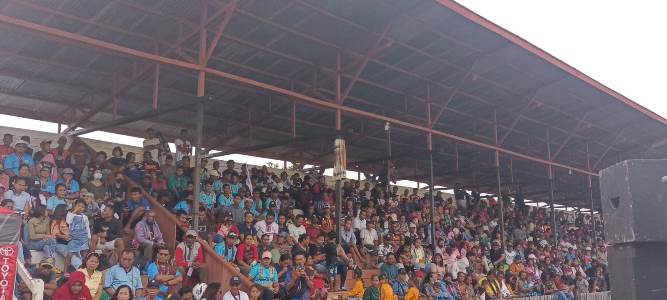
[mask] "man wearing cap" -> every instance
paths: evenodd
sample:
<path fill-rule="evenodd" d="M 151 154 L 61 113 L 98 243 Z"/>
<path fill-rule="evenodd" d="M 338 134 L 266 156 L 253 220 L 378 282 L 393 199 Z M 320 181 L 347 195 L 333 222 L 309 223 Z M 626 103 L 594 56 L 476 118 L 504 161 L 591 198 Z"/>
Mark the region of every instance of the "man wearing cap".
<path fill-rule="evenodd" d="M 56 282 L 57 278 L 56 274 L 53 270 L 54 266 L 54 260 L 52 257 L 48 257 L 41 260 L 37 266 L 30 269 L 30 274 L 33 279 L 41 279 L 44 283 L 44 290 L 43 292 L 45 296 L 51 297 L 57 288 L 57 284 Z M 19 288 L 22 295 L 24 296 L 23 299 L 32 299 L 31 292 L 22 280 Z"/>
<path fill-rule="evenodd" d="M 166 296 L 166 293 L 161 292 L 160 287 L 160 283 L 156 280 L 150 280 L 147 282 L 146 291 L 143 299 L 146 300 L 164 300 Z"/>
<path fill-rule="evenodd" d="M 80 186 L 78 181 L 74 177 L 74 170 L 70 168 L 64 168 L 62 172 L 62 177 L 55 184 L 61 183 L 65 185 L 67 192 L 66 198 L 73 200 L 79 197 Z"/>
<path fill-rule="evenodd" d="M 273 285 L 278 283 L 278 273 L 274 266 L 271 264 L 272 260 L 272 254 L 268 251 L 264 251 L 259 264 L 255 264 L 250 270 L 248 275 L 253 282 L 257 284 L 261 285 L 269 289 L 275 289 Z M 274 290 L 274 295 L 276 291 Z"/>
<path fill-rule="evenodd" d="M 175 257 L 176 265 L 181 274 L 184 274 L 184 281 L 190 284 L 193 284 L 197 282 L 207 282 L 207 272 L 202 245 L 196 240 L 198 235 L 196 231 L 191 229 L 186 231 L 184 241 L 178 244 L 175 253 Z"/>
<path fill-rule="evenodd" d="M 230 290 L 226 292 L 223 296 L 223 300 L 249 300 L 248 294 L 243 291 L 240 290 L 240 288 L 241 282 L 239 277 L 237 276 L 233 276 L 230 278 L 229 285 Z"/>
<path fill-rule="evenodd" d="M 52 141 L 49 139 L 45 139 L 40 142 L 40 151 L 35 152 L 33 155 L 33 159 L 37 162 L 42 160 L 46 155 L 51 154 L 51 145 Z"/>
<path fill-rule="evenodd" d="M 34 167 L 34 161 L 31 154 L 27 153 L 28 145 L 25 141 L 19 139 L 14 145 L 14 153 L 9 154 L 5 156 L 3 165 L 4 165 L 6 171 L 11 172 L 7 174 L 11 176 L 19 173 L 19 167 L 23 164 L 27 164 L 30 168 Z"/>
<path fill-rule="evenodd" d="M 235 262 L 237 254 L 237 249 L 235 245 L 237 237 L 236 233 L 230 232 L 224 237 L 216 235 L 216 245 L 213 247 L 217 254 L 227 261 L 230 262 Z"/>

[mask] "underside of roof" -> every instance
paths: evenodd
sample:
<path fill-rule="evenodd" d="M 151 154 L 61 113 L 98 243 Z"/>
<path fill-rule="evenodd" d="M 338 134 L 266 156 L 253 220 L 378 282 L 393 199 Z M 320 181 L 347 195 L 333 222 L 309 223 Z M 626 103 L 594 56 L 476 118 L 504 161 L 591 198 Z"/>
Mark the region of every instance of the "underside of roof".
<path fill-rule="evenodd" d="M 198 71 L 177 64 L 200 64 L 200 33 L 205 32 L 205 48 L 211 52 L 205 67 L 304 96 L 300 98 L 206 74 L 205 147 L 228 151 L 245 146 L 336 133 L 336 109 L 302 99 L 315 99 L 341 106 L 341 131 L 347 138 L 349 168 L 372 172 L 387 156 L 387 136 L 384 119 L 390 119 L 392 158 L 399 179 L 428 180 L 427 129 L 432 131 L 436 184 L 448 186 L 463 182 L 468 188 L 492 192 L 497 190 L 494 149 L 501 149 L 500 165 L 503 190 L 521 189 L 530 199 L 548 199 L 548 168 L 540 160 L 553 164 L 557 203 L 588 208 L 588 177 L 604 167 L 628 158 L 665 158 L 667 151 L 667 121 L 453 2 L 449 1 L 353 0 L 219 0 L 199 1 L 165 0 L 0 0 L 0 111 L 7 114 L 46 120 L 85 128 L 154 108 L 166 108 L 197 100 Z M 247 154 L 329 166 L 333 164 L 333 139 L 296 143 Z M 147 126 L 157 128 L 167 137 L 175 137 L 181 128 L 194 128 L 196 120 L 194 107 L 106 130 L 140 137 Z M 106 47 L 107 43 L 170 59 L 166 64 L 144 59 Z M 594 198 L 598 198 L 597 179 L 592 175 Z M 383 118 L 364 117 L 359 111 Z"/>

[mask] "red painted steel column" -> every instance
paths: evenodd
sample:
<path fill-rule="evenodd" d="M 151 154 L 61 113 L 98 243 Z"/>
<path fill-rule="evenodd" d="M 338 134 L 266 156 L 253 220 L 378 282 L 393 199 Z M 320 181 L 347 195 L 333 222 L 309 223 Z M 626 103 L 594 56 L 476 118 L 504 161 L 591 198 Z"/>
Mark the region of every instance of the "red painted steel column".
<path fill-rule="evenodd" d="M 160 68 L 160 64 L 156 62 L 155 69 L 154 82 L 153 89 L 153 93 L 152 104 L 153 110 L 157 110 L 158 108 L 158 102 L 159 88 Z"/>
<path fill-rule="evenodd" d="M 497 194 L 498 204 L 500 208 L 500 219 L 501 233 L 501 245 L 504 250 L 505 244 L 505 234 L 504 211 L 504 201 L 502 195 L 501 173 L 500 164 L 499 151 L 495 150 L 495 162 L 497 185 Z M 497 112 L 494 108 L 494 115 L 493 113 L 494 121 L 494 142 L 497 147 L 498 144 L 498 129 L 497 116 Z"/>

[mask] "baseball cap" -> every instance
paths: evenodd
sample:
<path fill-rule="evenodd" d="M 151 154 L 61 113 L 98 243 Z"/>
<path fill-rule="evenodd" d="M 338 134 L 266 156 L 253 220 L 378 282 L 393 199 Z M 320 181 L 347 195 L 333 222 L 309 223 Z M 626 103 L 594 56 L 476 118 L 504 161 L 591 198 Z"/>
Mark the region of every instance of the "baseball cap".
<path fill-rule="evenodd" d="M 229 238 L 236 238 L 237 236 L 235 232 L 229 232 L 226 237 Z"/>
<path fill-rule="evenodd" d="M 47 144 L 51 144 L 52 142 L 52 140 L 48 139 L 44 139 L 46 140 L 42 140 L 40 143 L 40 145 Z"/>
<path fill-rule="evenodd" d="M 17 140 L 19 141 L 14 142 L 13 147 L 15 147 L 21 144 L 24 144 L 22 145 L 26 146 L 29 144 L 26 141 L 22 140 Z"/>
<path fill-rule="evenodd" d="M 41 260 L 39 266 L 42 267 L 48 267 L 53 268 L 54 266 L 54 259 L 50 257 L 48 257 Z"/>
<path fill-rule="evenodd" d="M 160 283 L 157 280 L 153 279 L 154 280 L 149 280 L 147 284 L 147 288 L 158 288 L 160 287 Z"/>
<path fill-rule="evenodd" d="M 73 169 L 69 168 L 64 168 L 62 172 L 64 174 L 74 174 L 74 173 Z"/>
<path fill-rule="evenodd" d="M 267 251 L 264 251 L 262 255 L 262 259 L 266 258 L 271 259 L 272 259 L 272 255 L 271 252 Z"/>
<path fill-rule="evenodd" d="M 186 231 L 185 236 L 197 237 L 198 235 L 196 231 L 191 229 Z"/>
<path fill-rule="evenodd" d="M 240 285 L 241 282 L 239 277 L 237 276 L 232 276 L 230 279 L 229 284 L 232 285 Z"/>

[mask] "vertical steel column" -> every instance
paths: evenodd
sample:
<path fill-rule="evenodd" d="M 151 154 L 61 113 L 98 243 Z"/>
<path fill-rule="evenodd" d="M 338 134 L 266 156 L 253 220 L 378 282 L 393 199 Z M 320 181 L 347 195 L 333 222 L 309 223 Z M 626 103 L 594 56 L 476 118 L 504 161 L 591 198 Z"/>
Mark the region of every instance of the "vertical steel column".
<path fill-rule="evenodd" d="M 387 151 L 386 172 L 386 178 L 387 176 L 386 188 L 387 196 L 388 196 L 390 192 L 390 188 L 391 166 L 392 153 L 391 140 L 391 126 L 389 122 L 385 122 L 385 129 L 387 136 Z"/>
<path fill-rule="evenodd" d="M 206 30 L 207 11 L 208 5 L 206 0 L 200 0 L 201 11 L 200 22 L 199 44 L 198 63 L 202 68 L 205 67 L 206 62 L 207 48 L 207 28 Z M 200 70 L 198 73 L 197 86 L 197 96 L 200 97 L 204 96 L 205 92 L 205 80 L 206 74 L 204 70 Z"/>
<path fill-rule="evenodd" d="M 336 203 L 335 210 L 336 218 L 337 222 L 336 227 L 336 232 L 337 240 L 340 244 L 341 240 L 341 227 L 344 225 L 342 217 L 342 183 L 341 185 L 342 180 L 338 179 L 335 182 L 335 199 Z"/>
<path fill-rule="evenodd" d="M 554 192 L 555 186 L 553 170 L 552 165 L 549 164 L 547 168 L 548 172 L 549 188 L 549 195 L 551 212 L 552 224 L 552 230 L 554 247 L 558 245 L 558 232 L 556 224 L 555 205 L 555 199 Z M 550 135 L 550 131 L 547 127 L 546 135 L 547 149 L 547 156 L 550 161 L 551 159 L 551 154 Z"/>
<path fill-rule="evenodd" d="M 158 108 L 159 87 L 160 69 L 160 64 L 156 62 L 155 67 L 154 82 L 153 89 L 152 106 L 153 110 L 157 110 Z"/>
<path fill-rule="evenodd" d="M 59 135 L 62 131 L 62 123 L 58 122 L 57 127 L 57 132 Z"/>
<path fill-rule="evenodd" d="M 495 156 L 494 154 L 495 162 L 496 173 L 497 185 L 497 192 L 498 204 L 500 208 L 500 216 L 501 242 L 501 246 L 504 250 L 505 244 L 505 234 L 504 211 L 504 201 L 502 196 L 501 173 L 500 164 L 499 151 L 495 151 Z M 498 146 L 498 134 L 497 113 L 495 109 L 493 114 L 494 120 L 494 137 L 495 145 Z"/>
<path fill-rule="evenodd" d="M 291 136 L 292 138 L 296 138 L 296 101 L 294 100 L 292 100 L 291 109 Z"/>
<path fill-rule="evenodd" d="M 336 58 L 336 101 L 337 103 L 341 103 L 342 99 L 341 88 L 342 81 L 341 77 L 342 75 L 341 64 L 341 57 L 340 52 L 338 52 Z M 341 111 L 340 109 L 336 109 L 335 114 L 335 126 L 337 131 L 340 132 L 342 124 L 341 123 Z"/>
<path fill-rule="evenodd" d="M 200 160 L 201 153 L 203 132 L 204 114 L 204 103 L 200 101 L 197 105 L 197 116 L 195 150 L 195 159 L 194 157 L 195 164 L 193 180 L 194 188 L 194 195 L 193 212 L 194 224 L 195 230 L 199 231 L 199 211 L 200 201 L 201 179 L 201 164 Z"/>
<path fill-rule="evenodd" d="M 591 235 L 593 245 L 594 249 L 597 249 L 597 238 L 595 230 L 596 230 L 596 222 L 594 216 L 594 200 L 593 195 L 592 176 L 587 174 L 587 184 L 589 197 L 590 207 L 590 213 L 592 230 Z M 587 170 L 590 171 L 590 156 L 589 145 L 587 142 L 586 146 L 586 150 Z"/>
<path fill-rule="evenodd" d="M 431 244 L 431 248 L 434 254 L 435 252 L 437 243 L 436 238 L 435 217 L 434 182 L 433 153 L 432 134 L 428 132 L 427 137 L 427 149 L 429 156 L 429 196 L 430 208 L 431 226 L 430 230 Z M 427 102 L 427 123 L 432 127 L 431 105 L 430 102 L 430 85 L 428 82 L 426 86 Z"/>

